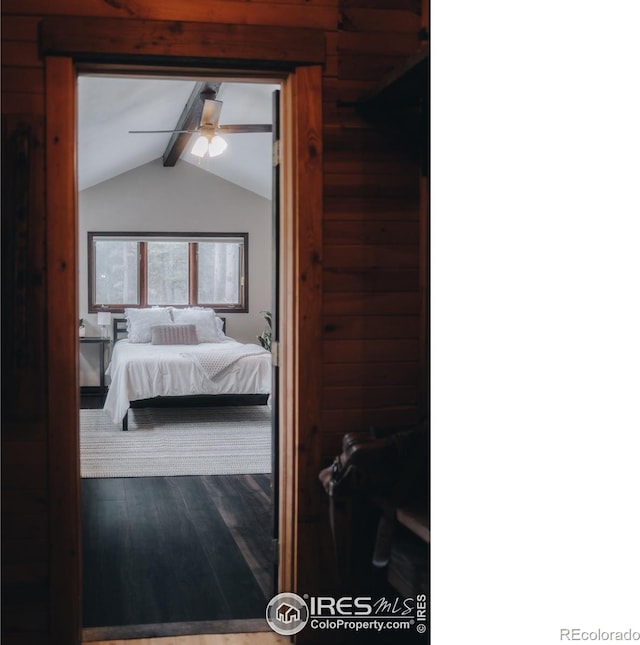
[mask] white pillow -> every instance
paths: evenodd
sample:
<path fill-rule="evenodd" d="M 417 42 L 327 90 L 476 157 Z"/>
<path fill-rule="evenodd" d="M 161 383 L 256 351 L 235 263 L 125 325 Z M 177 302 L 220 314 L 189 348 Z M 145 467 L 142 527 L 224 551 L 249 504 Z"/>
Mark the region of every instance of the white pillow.
<path fill-rule="evenodd" d="M 151 328 L 154 325 L 166 325 L 172 323 L 171 316 L 169 308 L 154 307 L 150 308 L 137 309 L 131 308 L 125 309 L 125 315 L 127 319 L 127 329 L 129 342 L 134 343 L 150 343 L 152 339 Z"/>
<path fill-rule="evenodd" d="M 220 329 L 216 320 L 215 311 L 212 309 L 198 309 L 194 308 L 182 309 L 173 308 L 172 313 L 173 319 L 175 323 L 186 324 L 195 324 L 199 342 L 203 343 L 210 342 L 219 342 L 224 340 L 224 335 Z"/>

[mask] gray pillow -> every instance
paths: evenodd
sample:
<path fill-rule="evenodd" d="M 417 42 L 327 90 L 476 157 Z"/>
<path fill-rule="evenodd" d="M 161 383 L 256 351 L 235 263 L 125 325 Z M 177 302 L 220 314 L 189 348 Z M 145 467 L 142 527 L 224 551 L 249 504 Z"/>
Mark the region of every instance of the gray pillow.
<path fill-rule="evenodd" d="M 169 324 L 167 325 L 155 325 L 151 326 L 151 342 L 155 345 L 189 345 L 198 344 L 198 337 L 196 333 L 196 328 L 195 324 Z"/>

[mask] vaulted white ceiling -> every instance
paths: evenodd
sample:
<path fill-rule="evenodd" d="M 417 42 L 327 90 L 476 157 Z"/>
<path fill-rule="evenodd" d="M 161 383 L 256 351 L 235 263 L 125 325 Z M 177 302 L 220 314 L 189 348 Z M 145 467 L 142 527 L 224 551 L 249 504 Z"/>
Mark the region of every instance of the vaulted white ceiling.
<path fill-rule="evenodd" d="M 129 134 L 128 130 L 170 130 L 174 128 L 193 89 L 196 81 L 190 80 L 128 78 L 97 76 L 81 76 L 78 81 L 78 190 L 85 189 L 161 157 L 172 134 Z M 190 153 L 192 143 L 188 145 L 178 163 L 190 163 L 266 198 L 271 198 L 271 133 L 248 134 L 224 134 L 229 148 L 219 157 L 199 159 Z M 272 92 L 279 87 L 274 84 L 230 82 L 223 81 L 217 97 L 224 102 L 219 124 L 272 123 Z"/>

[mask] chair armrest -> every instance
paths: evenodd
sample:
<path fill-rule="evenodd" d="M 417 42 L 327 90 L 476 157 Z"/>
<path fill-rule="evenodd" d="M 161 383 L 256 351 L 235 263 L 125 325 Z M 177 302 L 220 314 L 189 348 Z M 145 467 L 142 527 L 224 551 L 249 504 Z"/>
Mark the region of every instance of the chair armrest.
<path fill-rule="evenodd" d="M 382 494 L 400 501 L 405 498 L 415 496 L 413 489 L 420 488 L 423 483 L 426 490 L 428 466 L 428 440 L 426 429 L 419 427 L 412 430 L 398 433 L 381 438 L 374 438 L 369 434 L 360 432 L 347 434 L 343 439 L 343 452 L 334 459 L 332 466 L 322 471 L 319 475 L 327 494 L 362 492 L 371 495 Z"/>

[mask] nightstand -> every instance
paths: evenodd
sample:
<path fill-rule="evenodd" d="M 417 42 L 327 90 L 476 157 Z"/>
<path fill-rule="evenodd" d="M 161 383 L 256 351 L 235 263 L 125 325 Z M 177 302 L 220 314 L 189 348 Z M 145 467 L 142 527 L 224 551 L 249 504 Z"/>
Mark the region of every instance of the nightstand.
<path fill-rule="evenodd" d="M 106 393 L 105 376 L 105 355 L 107 346 L 109 346 L 111 342 L 110 338 L 106 337 L 88 337 L 87 336 L 78 338 L 81 344 L 99 344 L 99 360 L 100 380 L 99 391 L 102 396 Z"/>

